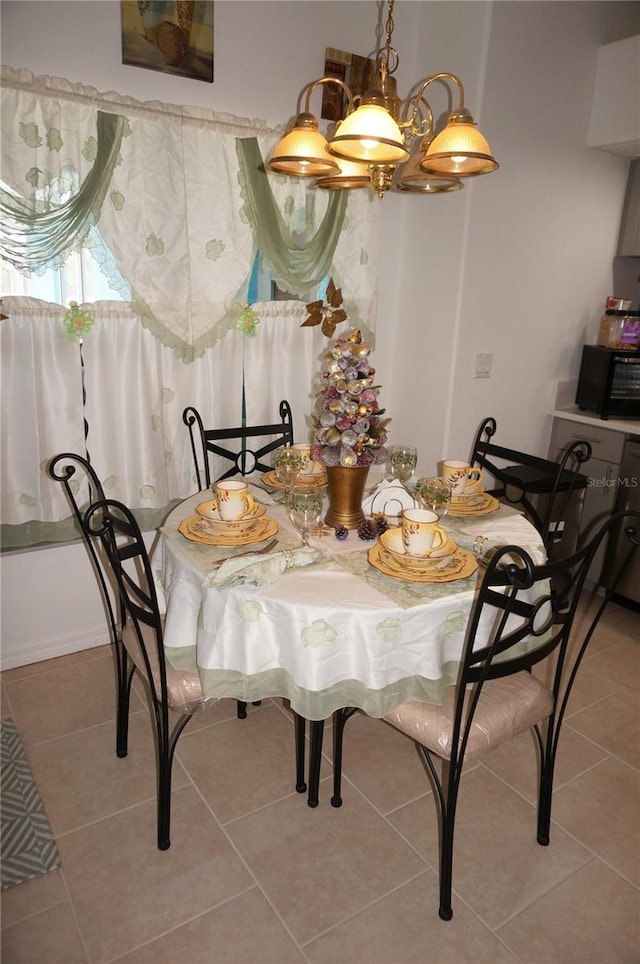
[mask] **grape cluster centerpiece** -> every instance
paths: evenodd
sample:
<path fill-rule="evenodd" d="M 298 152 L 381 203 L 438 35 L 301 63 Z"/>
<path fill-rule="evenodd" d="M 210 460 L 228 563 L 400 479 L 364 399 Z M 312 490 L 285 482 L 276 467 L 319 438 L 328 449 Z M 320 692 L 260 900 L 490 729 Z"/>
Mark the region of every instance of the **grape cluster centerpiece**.
<path fill-rule="evenodd" d="M 322 375 L 325 384 L 317 397 L 316 411 L 313 415 L 315 457 L 329 467 L 334 466 L 350 467 L 367 466 L 385 461 L 388 419 L 382 418 L 385 410 L 379 408 L 378 400 L 379 386 L 374 385 L 375 370 L 369 360 L 371 346 L 364 342 L 359 329 L 352 329 L 333 341 L 324 356 Z"/>

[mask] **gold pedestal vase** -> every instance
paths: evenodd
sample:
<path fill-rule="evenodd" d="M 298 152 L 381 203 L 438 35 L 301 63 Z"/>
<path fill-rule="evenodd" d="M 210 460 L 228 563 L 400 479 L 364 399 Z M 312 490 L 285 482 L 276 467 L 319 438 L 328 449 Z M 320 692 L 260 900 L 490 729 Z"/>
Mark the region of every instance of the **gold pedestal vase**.
<path fill-rule="evenodd" d="M 365 518 L 362 508 L 362 503 L 369 466 L 356 466 L 352 467 L 334 466 L 326 466 L 329 503 L 329 508 L 325 516 L 325 523 L 332 527 L 341 525 L 348 529 L 356 529 Z"/>

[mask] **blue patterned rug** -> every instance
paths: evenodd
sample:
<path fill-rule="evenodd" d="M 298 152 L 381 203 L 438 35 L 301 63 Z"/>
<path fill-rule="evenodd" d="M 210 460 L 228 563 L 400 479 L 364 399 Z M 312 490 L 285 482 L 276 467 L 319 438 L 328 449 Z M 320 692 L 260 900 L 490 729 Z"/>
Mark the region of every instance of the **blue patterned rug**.
<path fill-rule="evenodd" d="M 1 889 L 3 890 L 44 874 L 60 866 L 60 860 L 50 827 L 16 728 L 12 720 L 0 720 L 0 793 L 1 815 L 0 825 L 1 841 Z"/>

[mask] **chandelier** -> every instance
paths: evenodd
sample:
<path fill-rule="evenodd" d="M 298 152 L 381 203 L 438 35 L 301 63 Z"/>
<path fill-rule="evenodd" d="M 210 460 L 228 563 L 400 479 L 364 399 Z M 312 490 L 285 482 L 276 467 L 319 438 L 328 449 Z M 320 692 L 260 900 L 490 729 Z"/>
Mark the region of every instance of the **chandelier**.
<path fill-rule="evenodd" d="M 492 172 L 499 168 L 489 146 L 464 103 L 464 88 L 459 78 L 450 72 L 435 73 L 415 84 L 404 102 L 398 97 L 396 80 L 393 76 L 399 64 L 399 56 L 392 44 L 394 0 L 387 0 L 386 43 L 377 50 L 375 61 L 376 86 L 357 99 L 345 82 L 335 77 L 325 76 L 306 85 L 299 95 L 295 123 L 277 145 L 267 165 L 270 170 L 294 176 L 316 178 L 313 186 L 330 190 L 372 188 L 381 199 L 387 190 L 430 194 L 459 190 L 463 185 L 463 178 Z M 347 102 L 344 116 L 328 139 L 320 131 L 317 119 L 310 111 L 311 95 L 324 84 L 337 85 L 343 92 Z M 432 108 L 425 96 L 426 88 L 437 82 L 443 84 L 457 105 L 449 114 L 444 128 L 437 132 L 434 127 Z M 304 110 L 299 109 L 305 94 Z"/>

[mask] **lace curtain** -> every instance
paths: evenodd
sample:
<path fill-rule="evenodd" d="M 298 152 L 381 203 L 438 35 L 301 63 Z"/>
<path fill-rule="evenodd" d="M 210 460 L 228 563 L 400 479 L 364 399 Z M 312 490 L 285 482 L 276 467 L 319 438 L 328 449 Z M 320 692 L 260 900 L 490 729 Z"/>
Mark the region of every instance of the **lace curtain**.
<path fill-rule="evenodd" d="M 174 500 L 186 497 L 195 487 L 182 408 L 195 404 L 207 424 L 240 424 L 244 384 L 248 422 L 271 421 L 282 397 L 291 401 L 297 438 L 307 437 L 314 382 L 325 341 L 318 329 L 300 328 L 306 316 L 303 302 L 291 301 L 252 304 L 258 326 L 242 326 L 256 255 L 296 296 L 318 267 L 342 287 L 350 322 L 373 336 L 379 211 L 366 192 L 352 192 L 347 200 L 331 192 L 311 191 L 305 181 L 264 174 L 260 164 L 280 134 L 257 122 L 186 107 L 148 103 L 2 67 L 3 198 L 14 216 L 12 245 L 22 229 L 46 231 L 45 215 L 60 228 L 63 209 L 87 212 L 81 229 L 69 232 L 68 245 L 91 247 L 113 287 L 128 300 L 87 305 L 96 320 L 83 345 L 86 409 L 83 405 L 79 345 L 67 339 L 61 322 L 68 305 L 53 305 L 26 298 L 4 298 L 2 323 L 2 545 L 26 545 L 51 536 L 50 527 L 70 515 L 60 489 L 43 474 L 47 460 L 59 451 L 84 452 L 84 416 L 88 424 L 87 451 L 109 494 L 130 504 L 151 525 L 157 525 Z M 314 256 L 295 279 L 291 243 L 309 249 Z M 100 113 L 113 115 L 110 149 L 98 144 Z M 26 239 L 21 244 L 32 256 L 35 246 Z"/>

